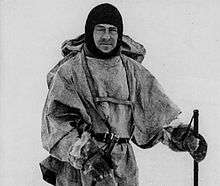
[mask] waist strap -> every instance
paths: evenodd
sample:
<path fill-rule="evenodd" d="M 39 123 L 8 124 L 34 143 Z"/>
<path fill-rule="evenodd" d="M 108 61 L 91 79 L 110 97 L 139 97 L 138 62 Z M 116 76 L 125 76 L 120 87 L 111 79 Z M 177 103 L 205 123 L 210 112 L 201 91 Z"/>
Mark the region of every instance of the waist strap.
<path fill-rule="evenodd" d="M 94 139 L 100 142 L 108 143 L 112 142 L 113 135 L 111 134 L 113 133 L 96 133 L 92 134 L 92 137 L 96 138 Z M 125 143 L 129 143 L 130 138 L 118 138 L 116 143 L 120 144 Z"/>

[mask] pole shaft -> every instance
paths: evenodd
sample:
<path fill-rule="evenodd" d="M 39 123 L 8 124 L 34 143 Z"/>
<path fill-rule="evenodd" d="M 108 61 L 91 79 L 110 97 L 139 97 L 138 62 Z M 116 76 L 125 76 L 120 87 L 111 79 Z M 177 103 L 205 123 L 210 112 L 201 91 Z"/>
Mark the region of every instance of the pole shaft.
<path fill-rule="evenodd" d="M 198 124 L 199 122 L 199 112 L 198 110 L 194 110 L 193 112 L 194 122 L 194 131 L 197 135 L 198 134 L 199 128 Z M 197 163 L 194 159 L 194 186 L 198 186 L 198 176 L 199 170 L 198 161 Z"/>

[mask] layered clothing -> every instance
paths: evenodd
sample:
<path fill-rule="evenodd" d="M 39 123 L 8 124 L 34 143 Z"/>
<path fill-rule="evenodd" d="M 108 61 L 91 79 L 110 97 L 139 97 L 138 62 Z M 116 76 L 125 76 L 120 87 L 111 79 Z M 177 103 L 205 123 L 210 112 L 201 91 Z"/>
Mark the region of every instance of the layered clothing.
<path fill-rule="evenodd" d="M 81 172 L 69 164 L 68 154 L 70 147 L 80 138 L 77 121 L 79 120 L 91 126 L 94 133 L 104 133 L 109 132 L 110 128 L 121 137 L 125 137 L 129 138 L 138 146 L 142 148 L 149 148 L 161 141 L 169 145 L 168 133 L 163 129 L 169 126 L 172 121 L 176 119 L 181 112 L 179 108 L 170 100 L 161 88 L 155 77 L 145 68 L 138 62 L 125 53 L 115 57 L 108 61 L 93 58 L 85 55 L 82 47 L 78 47 L 78 51 L 70 52 L 48 75 L 48 84 L 49 90 L 46 102 L 44 107 L 42 121 L 42 137 L 43 147 L 52 155 L 41 163 L 41 168 L 44 175 L 44 179 L 50 183 L 58 186 L 63 185 L 90 185 L 92 181 Z M 118 166 L 112 173 L 112 176 L 105 179 L 96 185 L 138 185 L 138 171 L 133 151 L 130 143 L 124 143 L 122 144 L 116 144 L 111 154 L 113 162 Z"/>

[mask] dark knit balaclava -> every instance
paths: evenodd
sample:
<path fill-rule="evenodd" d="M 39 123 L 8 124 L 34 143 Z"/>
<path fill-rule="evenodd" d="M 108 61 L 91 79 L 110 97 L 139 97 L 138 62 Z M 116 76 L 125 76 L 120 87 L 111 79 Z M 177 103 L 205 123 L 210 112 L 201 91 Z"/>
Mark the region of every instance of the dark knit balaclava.
<path fill-rule="evenodd" d="M 106 3 L 97 6 L 91 10 L 87 18 L 85 26 L 85 42 L 88 49 L 95 57 L 103 59 L 107 59 L 115 56 L 119 54 L 120 47 L 122 42 L 123 26 L 122 16 L 121 15 L 117 8 L 110 4 Z M 108 53 L 104 53 L 96 47 L 95 43 L 94 42 L 93 35 L 94 27 L 98 24 L 109 24 L 113 25 L 117 27 L 118 33 L 118 38 L 116 47 L 110 52 Z"/>

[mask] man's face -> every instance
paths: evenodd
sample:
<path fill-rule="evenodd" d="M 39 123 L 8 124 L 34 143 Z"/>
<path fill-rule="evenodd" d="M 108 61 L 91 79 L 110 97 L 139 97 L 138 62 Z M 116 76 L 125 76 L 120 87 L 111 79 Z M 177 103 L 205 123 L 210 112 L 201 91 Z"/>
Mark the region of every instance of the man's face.
<path fill-rule="evenodd" d="M 97 24 L 94 28 L 93 36 L 94 40 L 94 42 L 97 48 L 104 53 L 108 53 L 112 51 L 116 46 L 117 44 L 118 34 L 117 27 L 113 26 L 115 25 L 105 24 Z"/>

